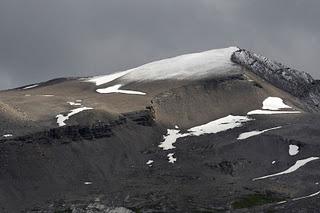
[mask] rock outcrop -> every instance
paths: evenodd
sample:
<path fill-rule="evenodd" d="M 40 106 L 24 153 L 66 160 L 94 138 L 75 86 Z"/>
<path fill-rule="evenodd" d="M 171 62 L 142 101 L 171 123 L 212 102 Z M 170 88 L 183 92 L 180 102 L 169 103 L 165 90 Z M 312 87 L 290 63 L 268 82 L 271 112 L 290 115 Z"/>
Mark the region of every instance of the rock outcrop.
<path fill-rule="evenodd" d="M 319 85 L 318 81 L 314 80 L 311 75 L 305 72 L 299 71 L 291 68 L 278 62 L 269 59 L 263 56 L 256 54 L 244 49 L 240 49 L 233 53 L 231 59 L 233 62 L 242 65 L 250 71 L 262 78 L 273 85 L 283 90 L 300 99 L 301 99 L 307 103 L 307 108 L 312 111 L 320 111 L 319 105 L 320 103 L 320 92 Z"/>
<path fill-rule="evenodd" d="M 20 143 L 40 143 L 44 144 L 55 143 L 68 143 L 72 141 L 88 140 L 92 140 L 102 138 L 107 138 L 113 136 L 113 129 L 127 124 L 128 122 L 132 122 L 137 125 L 148 126 L 152 126 L 154 117 L 151 106 L 146 109 L 146 110 L 122 114 L 122 115 L 119 119 L 106 122 L 96 122 L 90 126 L 86 125 L 74 125 L 56 128 L 52 128 L 47 130 L 12 138 L 6 139 L 1 139 L 0 143 L 4 143 L 10 141 L 17 141 Z"/>

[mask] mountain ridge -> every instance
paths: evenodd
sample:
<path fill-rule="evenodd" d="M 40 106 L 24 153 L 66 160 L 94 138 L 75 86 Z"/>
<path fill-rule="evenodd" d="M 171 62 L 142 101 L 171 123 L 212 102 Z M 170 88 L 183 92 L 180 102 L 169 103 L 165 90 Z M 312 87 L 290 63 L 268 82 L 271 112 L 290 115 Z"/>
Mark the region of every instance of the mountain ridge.
<path fill-rule="evenodd" d="M 234 62 L 244 66 L 252 72 L 267 81 L 281 89 L 282 89 L 299 98 L 301 98 L 313 105 L 312 109 L 319 111 L 318 107 L 320 102 L 320 94 L 318 91 L 319 85 L 316 80 L 312 78 L 312 76 L 307 73 L 292 69 L 278 62 L 275 62 L 267 58 L 248 51 L 244 49 L 239 49 L 232 54 L 231 60 Z"/>
<path fill-rule="evenodd" d="M 318 82 L 309 75 L 243 49 L 232 47 L 166 59 L 126 71 L 96 77 L 58 79 L 0 92 L 0 207 L 2 212 L 54 212 L 58 211 L 89 212 L 197 212 L 201 211 L 246 212 L 264 211 L 289 212 L 293 209 L 302 210 L 311 210 L 319 206 L 316 197 L 318 193 L 320 145 L 319 134 L 320 119 L 318 103 L 320 91 Z M 144 74 L 151 70 L 150 75 Z"/>

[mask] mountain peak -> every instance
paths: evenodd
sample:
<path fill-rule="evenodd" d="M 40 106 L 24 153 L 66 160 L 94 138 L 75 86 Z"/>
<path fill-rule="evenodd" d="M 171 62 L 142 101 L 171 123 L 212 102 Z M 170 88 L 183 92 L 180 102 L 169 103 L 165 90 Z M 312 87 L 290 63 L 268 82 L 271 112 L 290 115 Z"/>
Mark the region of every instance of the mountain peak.
<path fill-rule="evenodd" d="M 314 191 L 314 183 L 319 180 L 316 169 L 319 158 L 319 114 L 320 86 L 311 76 L 246 50 L 232 47 L 174 57 L 154 62 L 132 69 L 112 74 L 90 78 L 74 78 L 58 79 L 0 92 L 0 162 L 2 174 L 1 183 L 7 193 L 0 202 L 10 212 L 18 212 L 24 208 L 33 208 L 36 204 L 49 205 L 46 201 L 60 199 L 59 194 L 67 202 L 66 207 L 75 206 L 76 200 L 82 207 L 81 198 L 85 201 L 101 199 L 104 203 L 92 205 L 107 206 L 112 203 L 143 211 L 196 212 L 203 208 L 205 203 L 221 206 L 223 210 L 233 211 L 230 202 L 235 203 L 247 199 L 248 192 L 253 192 L 249 197 L 263 196 L 263 200 L 274 200 L 268 196 L 278 195 L 276 201 L 300 199 L 301 196 L 311 197 L 303 193 Z M 277 178 L 276 187 L 264 179 Z M 285 175 L 299 170 L 303 171 L 298 175 Z M 294 184 L 308 179 L 311 184 Z M 197 186 L 196 193 L 185 185 Z M 187 197 L 191 202 L 188 206 L 185 202 Z"/>

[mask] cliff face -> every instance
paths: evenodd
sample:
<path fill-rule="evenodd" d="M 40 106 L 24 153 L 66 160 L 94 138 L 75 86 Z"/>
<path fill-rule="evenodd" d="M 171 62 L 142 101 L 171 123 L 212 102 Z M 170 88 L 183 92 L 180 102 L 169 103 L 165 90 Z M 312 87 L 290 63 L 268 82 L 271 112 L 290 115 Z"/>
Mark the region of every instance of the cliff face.
<path fill-rule="evenodd" d="M 97 122 L 89 126 L 83 125 L 74 125 L 56 128 L 52 128 L 47 130 L 41 131 L 34 133 L 12 138 L 13 139 L 1 139 L 0 143 L 11 142 L 9 141 L 20 143 L 38 143 L 42 144 L 61 143 L 69 143 L 73 141 L 92 140 L 111 137 L 114 133 L 113 134 L 113 129 L 132 123 L 136 125 L 146 126 L 150 126 L 155 122 L 153 121 L 154 117 L 153 112 L 151 107 L 148 107 L 148 109 L 141 111 L 126 113 L 119 117 L 119 119 L 113 120 L 106 122 Z"/>
<path fill-rule="evenodd" d="M 252 72 L 275 86 L 308 103 L 308 108 L 313 111 L 320 111 L 319 107 L 320 99 L 319 87 L 319 83 L 315 80 L 308 73 L 299 71 L 291 68 L 280 63 L 269 59 L 265 57 L 251 52 L 244 49 L 240 49 L 233 53 L 231 57 L 232 61 L 243 66 Z"/>

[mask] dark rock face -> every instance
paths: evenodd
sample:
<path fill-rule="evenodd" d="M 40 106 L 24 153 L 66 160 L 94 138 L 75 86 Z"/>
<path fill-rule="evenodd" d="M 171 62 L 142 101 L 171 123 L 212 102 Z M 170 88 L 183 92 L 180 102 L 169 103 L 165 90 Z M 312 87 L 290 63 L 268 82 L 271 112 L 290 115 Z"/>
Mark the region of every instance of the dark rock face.
<path fill-rule="evenodd" d="M 148 109 L 144 111 L 132 112 L 122 114 L 124 117 L 134 122 L 138 125 L 147 126 L 151 126 L 154 122 L 154 111 L 152 107 L 150 106 L 146 108 Z"/>
<path fill-rule="evenodd" d="M 277 87 L 305 101 L 309 104 L 312 111 L 319 111 L 320 109 L 318 108 L 320 101 L 319 83 L 311 77 L 308 73 L 299 71 L 288 67 L 278 62 L 273 61 L 267 58 L 251 52 L 244 49 L 241 49 L 233 53 L 231 60 L 236 63 L 242 65 L 250 71 L 267 81 Z"/>
<path fill-rule="evenodd" d="M 91 140 L 111 137 L 113 134 L 113 129 L 117 127 L 125 125 L 129 122 L 133 122 L 137 125 L 150 126 L 154 123 L 153 118 L 154 120 L 152 109 L 150 106 L 148 109 L 141 111 L 126 113 L 122 115 L 119 119 L 107 122 L 98 122 L 90 126 L 77 125 L 54 128 L 47 130 L 38 132 L 31 134 L 13 138 L 11 139 L 1 139 L 0 143 L 11 141 L 19 141 L 19 143 L 33 143 L 35 142 L 44 144 L 55 143 L 68 143 L 72 141 Z"/>

